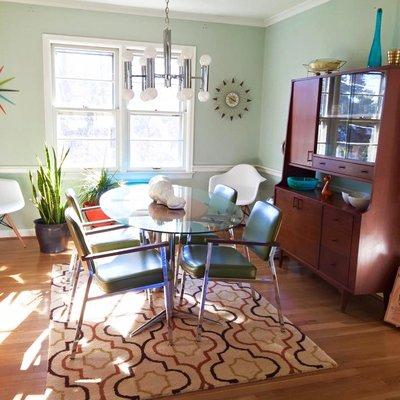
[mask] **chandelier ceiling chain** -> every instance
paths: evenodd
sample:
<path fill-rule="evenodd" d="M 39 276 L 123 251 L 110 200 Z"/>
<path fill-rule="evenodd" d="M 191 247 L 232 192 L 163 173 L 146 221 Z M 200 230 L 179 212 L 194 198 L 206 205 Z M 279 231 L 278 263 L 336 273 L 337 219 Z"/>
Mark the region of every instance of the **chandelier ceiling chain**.
<path fill-rule="evenodd" d="M 169 0 L 166 0 L 165 15 L 165 23 L 166 27 L 169 27 Z"/>
<path fill-rule="evenodd" d="M 163 31 L 163 48 L 164 70 L 162 74 L 156 73 L 155 68 L 155 59 L 157 56 L 157 50 L 152 46 L 146 47 L 143 53 L 143 57 L 140 57 L 139 62 L 141 66 L 141 74 L 132 74 L 132 70 L 133 52 L 128 50 L 124 52 L 124 60 L 125 81 L 124 98 L 128 102 L 134 97 L 133 86 L 133 78 L 141 78 L 142 82 L 142 90 L 140 97 L 142 101 L 147 101 L 155 99 L 158 94 L 155 83 L 157 79 L 163 79 L 165 88 L 170 88 L 172 79 L 178 80 L 179 90 L 176 97 L 181 101 L 186 101 L 192 99 L 193 95 L 192 80 L 200 80 L 200 90 L 198 94 L 198 99 L 203 102 L 209 100 L 209 72 L 211 61 L 211 56 L 207 55 L 202 55 L 199 60 L 200 64 L 200 76 L 192 76 L 192 59 L 193 55 L 189 51 L 184 49 L 180 51 L 177 60 L 179 68 L 179 73 L 175 76 L 171 71 L 172 51 L 171 32 L 169 14 L 169 0 L 165 0 L 166 5 L 165 10 L 165 27 Z"/>

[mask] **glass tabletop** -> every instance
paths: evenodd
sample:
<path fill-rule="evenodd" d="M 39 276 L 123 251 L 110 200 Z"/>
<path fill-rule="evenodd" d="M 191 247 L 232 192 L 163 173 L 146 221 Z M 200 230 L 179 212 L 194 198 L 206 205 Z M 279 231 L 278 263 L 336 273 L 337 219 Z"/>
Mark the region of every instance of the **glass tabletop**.
<path fill-rule="evenodd" d="M 186 204 L 184 209 L 172 210 L 163 205 L 157 204 L 148 196 L 148 184 L 139 184 L 141 185 L 123 186 L 111 190 L 102 195 L 100 199 L 100 206 L 107 215 L 122 224 L 131 226 L 142 230 L 174 234 L 194 234 L 214 232 L 227 230 L 241 224 L 243 214 L 240 207 L 235 204 L 215 195 L 210 198 L 207 191 L 189 187 L 174 185 L 174 192 L 176 196 L 184 197 Z"/>

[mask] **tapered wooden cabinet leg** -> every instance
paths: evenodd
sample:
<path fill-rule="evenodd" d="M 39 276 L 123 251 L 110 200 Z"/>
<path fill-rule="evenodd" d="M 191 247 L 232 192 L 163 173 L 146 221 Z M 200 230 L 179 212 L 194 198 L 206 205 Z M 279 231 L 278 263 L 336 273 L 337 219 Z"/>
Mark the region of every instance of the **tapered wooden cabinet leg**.
<path fill-rule="evenodd" d="M 341 304 L 340 306 L 341 312 L 345 312 L 351 295 L 350 292 L 346 291 L 347 290 L 342 290 L 341 295 Z"/>
<path fill-rule="evenodd" d="M 7 223 L 10 225 L 17 237 L 20 241 L 24 248 L 26 248 L 26 246 L 13 220 L 9 214 L 6 214 L 4 217 Z"/>
<path fill-rule="evenodd" d="M 383 297 L 384 309 L 386 312 L 387 306 L 388 308 L 391 293 L 390 289 L 389 291 L 387 291 L 383 292 Z"/>

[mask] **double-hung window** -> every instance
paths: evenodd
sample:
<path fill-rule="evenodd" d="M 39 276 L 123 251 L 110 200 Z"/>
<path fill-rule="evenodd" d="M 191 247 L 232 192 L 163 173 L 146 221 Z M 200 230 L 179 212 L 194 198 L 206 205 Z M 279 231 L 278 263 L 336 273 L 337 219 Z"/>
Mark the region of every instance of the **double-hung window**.
<path fill-rule="evenodd" d="M 150 172 L 154 171 L 169 172 L 190 172 L 192 167 L 193 115 L 193 102 L 182 103 L 177 99 L 178 85 L 177 80 L 173 80 L 171 88 L 165 88 L 161 79 L 157 79 L 156 87 L 158 92 L 156 99 L 146 102 L 141 100 L 142 83 L 140 78 L 133 78 L 134 98 L 128 102 L 123 99 L 124 75 L 122 54 L 127 50 L 134 54 L 132 65 L 133 74 L 141 75 L 139 60 L 147 44 L 95 39 L 63 38 L 45 35 L 45 75 L 46 101 L 46 124 L 47 140 L 60 151 L 69 147 L 70 153 L 65 166 L 71 170 L 105 167 L 123 172 Z M 179 70 L 177 59 L 182 49 L 190 49 L 194 52 L 194 48 L 177 46 L 172 53 L 172 74 L 177 75 Z M 158 53 L 156 59 L 156 72 L 161 74 L 164 70 L 161 45 L 156 45 Z"/>
<path fill-rule="evenodd" d="M 117 52 L 113 50 L 103 49 L 60 46 L 53 45 L 53 91 L 54 95 L 53 118 L 56 144 L 59 151 L 63 148 L 70 148 L 70 154 L 66 161 L 66 167 L 77 168 L 82 167 L 98 167 L 117 168 L 117 162 L 117 106 L 116 94 L 117 86 Z"/>

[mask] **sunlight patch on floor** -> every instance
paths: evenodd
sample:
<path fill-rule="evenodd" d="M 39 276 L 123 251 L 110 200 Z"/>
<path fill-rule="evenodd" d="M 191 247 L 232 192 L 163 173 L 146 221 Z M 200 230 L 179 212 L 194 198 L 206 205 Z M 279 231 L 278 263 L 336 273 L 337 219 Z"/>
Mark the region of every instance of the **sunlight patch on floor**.
<path fill-rule="evenodd" d="M 27 370 L 36 360 L 38 356 L 42 346 L 43 341 L 47 338 L 49 333 L 49 329 L 45 329 L 35 340 L 25 352 L 23 358 L 21 365 L 20 370 Z"/>
<path fill-rule="evenodd" d="M 0 344 L 34 311 L 35 311 L 43 299 L 43 293 L 39 290 L 31 290 L 33 291 L 12 292 L 5 297 L 0 303 L 0 314 L 2 317 L 0 320 Z"/>

